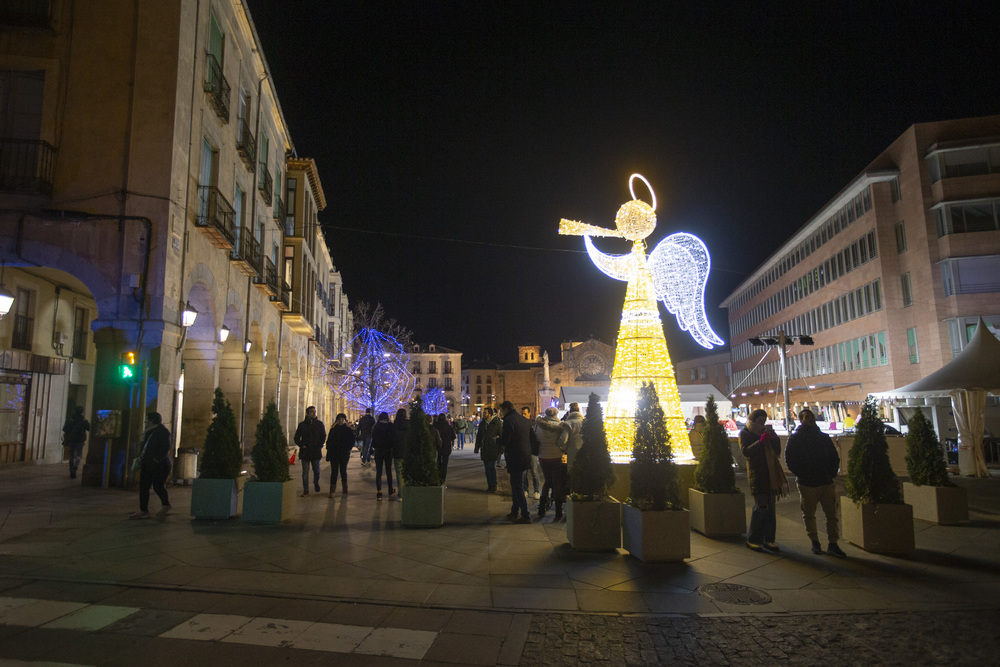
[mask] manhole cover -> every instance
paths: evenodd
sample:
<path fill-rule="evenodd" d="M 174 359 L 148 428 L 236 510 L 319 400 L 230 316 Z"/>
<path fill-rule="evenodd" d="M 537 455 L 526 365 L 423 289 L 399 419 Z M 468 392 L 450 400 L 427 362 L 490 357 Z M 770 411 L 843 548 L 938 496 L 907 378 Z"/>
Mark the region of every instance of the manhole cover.
<path fill-rule="evenodd" d="M 732 604 L 747 605 L 759 605 L 771 603 L 772 599 L 766 592 L 741 585 L 721 583 L 703 585 L 698 588 L 699 593 L 718 601 Z"/>

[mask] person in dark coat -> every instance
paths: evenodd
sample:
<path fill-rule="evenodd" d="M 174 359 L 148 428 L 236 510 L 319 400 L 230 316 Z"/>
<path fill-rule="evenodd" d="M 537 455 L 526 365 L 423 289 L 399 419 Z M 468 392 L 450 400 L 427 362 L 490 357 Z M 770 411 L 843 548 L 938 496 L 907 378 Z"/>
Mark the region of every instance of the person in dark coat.
<path fill-rule="evenodd" d="M 150 517 L 148 507 L 151 485 L 163 505 L 156 516 L 163 516 L 169 513 L 171 507 L 165 483 L 171 469 L 170 451 L 171 447 L 169 430 L 162 424 L 160 413 L 150 412 L 145 419 L 145 429 L 141 437 L 139 458 L 140 462 L 139 492 L 140 510 L 129 517 L 133 519 L 145 519 Z"/>
<path fill-rule="evenodd" d="M 510 401 L 504 401 L 499 408 L 503 417 L 503 427 L 499 444 L 505 453 L 512 494 L 512 507 L 508 519 L 514 522 L 527 524 L 531 522 L 525 495 L 523 473 L 531 467 L 530 430 L 531 426 L 528 420 L 518 413 Z"/>
<path fill-rule="evenodd" d="M 347 467 L 355 441 L 355 435 L 353 429 L 347 424 L 347 416 L 343 413 L 339 413 L 336 418 L 334 426 L 330 430 L 326 444 L 326 458 L 331 464 L 330 491 L 328 497 L 333 497 L 336 490 L 338 471 L 342 482 L 342 495 L 348 495 Z"/>
<path fill-rule="evenodd" d="M 448 423 L 446 414 L 439 414 L 433 426 L 438 432 L 441 438 L 441 443 L 437 453 L 437 462 L 441 484 L 445 483 L 449 461 L 456 437 L 455 429 Z"/>
<path fill-rule="evenodd" d="M 492 407 L 483 407 L 483 417 L 479 424 L 476 436 L 474 453 L 478 453 L 484 465 L 488 488 L 486 492 L 491 493 L 496 492 L 497 482 L 496 463 L 499 457 L 499 438 L 502 432 L 502 422 L 495 416 Z"/>
<path fill-rule="evenodd" d="M 775 544 L 776 522 L 775 503 L 781 497 L 787 494 L 787 484 L 778 459 L 781 448 L 780 440 L 771 427 L 766 424 L 767 414 L 762 408 L 752 412 L 748 423 L 740 433 L 740 448 L 747 460 L 748 480 L 755 503 L 752 513 L 747 539 L 747 546 L 750 550 L 777 552 L 781 549 Z"/>
<path fill-rule="evenodd" d="M 294 435 L 294 442 L 299 448 L 299 457 L 302 467 L 303 496 L 309 496 L 309 471 L 312 467 L 313 475 L 313 482 L 316 493 L 320 491 L 320 466 L 323 455 L 323 446 L 326 439 L 326 430 L 323 422 L 316 418 L 316 410 L 315 406 L 309 406 L 306 411 L 306 418 L 298 426 Z"/>
<path fill-rule="evenodd" d="M 799 412 L 800 427 L 788 438 L 785 453 L 785 460 L 788 468 L 796 477 L 803 519 L 807 533 L 812 543 L 812 553 L 821 556 L 824 552 L 818 537 L 816 518 L 817 503 L 822 506 L 826 519 L 829 554 L 841 558 L 846 558 L 846 553 L 838 546 L 839 528 L 837 513 L 837 498 L 834 480 L 840 468 L 839 454 L 831 438 L 816 425 L 816 419 L 811 410 L 805 409 Z"/>
<path fill-rule="evenodd" d="M 392 477 L 392 456 L 394 441 L 394 429 L 386 412 L 378 414 L 378 418 L 372 430 L 371 446 L 376 464 L 376 478 L 377 500 L 383 500 L 382 487 L 382 475 L 384 470 L 388 488 L 388 493 L 391 499 L 395 494 Z"/>
<path fill-rule="evenodd" d="M 358 431 L 362 442 L 360 454 L 361 462 L 363 467 L 368 467 L 371 462 L 371 448 L 373 428 L 376 422 L 371 408 L 366 408 L 365 414 L 361 418 L 358 423 Z"/>
<path fill-rule="evenodd" d="M 406 408 L 399 408 L 395 416 L 393 423 L 393 444 L 392 448 L 393 464 L 395 470 L 398 496 L 402 500 L 404 482 L 402 472 L 402 463 L 404 455 L 406 442 L 406 437 L 409 425 L 409 420 Z"/>
<path fill-rule="evenodd" d="M 68 453 L 70 478 L 74 480 L 82 457 L 82 453 L 90 426 L 89 422 L 84 416 L 84 406 L 77 405 L 63 426 L 64 440 Z"/>

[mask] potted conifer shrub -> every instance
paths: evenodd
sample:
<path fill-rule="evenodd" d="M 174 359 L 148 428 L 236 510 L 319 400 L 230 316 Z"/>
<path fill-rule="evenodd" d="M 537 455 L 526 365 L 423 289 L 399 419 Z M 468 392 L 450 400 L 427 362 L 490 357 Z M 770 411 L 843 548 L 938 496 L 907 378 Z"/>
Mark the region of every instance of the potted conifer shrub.
<path fill-rule="evenodd" d="M 582 444 L 569 471 L 570 483 L 570 494 L 566 515 L 568 541 L 574 549 L 584 551 L 601 551 L 614 550 L 621 546 L 621 504 L 607 493 L 614 480 L 614 472 L 608 450 L 603 417 L 597 394 L 591 392 L 585 418 L 582 428 Z"/>
<path fill-rule="evenodd" d="M 622 545 L 629 553 L 644 562 L 665 562 L 680 561 L 690 556 L 690 530 L 689 513 L 681 504 L 676 465 L 672 459 L 672 450 L 664 414 L 653 383 L 644 383 L 640 387 L 635 418 L 636 424 L 632 463 L 630 467 L 630 496 L 622 507 Z"/>
<path fill-rule="evenodd" d="M 410 405 L 409 424 L 406 433 L 402 471 L 406 492 L 405 499 L 402 503 L 402 526 L 411 528 L 426 527 L 440 527 L 444 524 L 445 502 L 445 488 L 440 482 L 436 458 L 436 450 L 433 437 L 419 398 Z"/>
<path fill-rule="evenodd" d="M 287 453 L 287 442 L 275 402 L 271 400 L 257 426 L 254 446 L 251 451 L 253 466 L 253 475 L 245 484 L 244 490 L 243 521 L 259 523 L 278 523 L 293 518 L 295 511 L 297 494 L 295 482 L 290 475 Z"/>
<path fill-rule="evenodd" d="M 864 403 L 860 418 L 857 423 L 854 443 L 849 453 L 846 487 L 847 497 L 851 502 L 841 502 L 843 537 L 868 552 L 902 554 L 913 553 L 915 545 L 912 507 L 904 503 L 901 486 L 891 467 L 883 424 L 877 414 L 875 399 L 869 397 Z"/>
<path fill-rule="evenodd" d="M 736 486 L 732 452 L 727 434 L 719 420 L 714 395 L 708 395 L 706 406 L 706 424 L 702 432 L 703 446 L 695 472 L 695 485 L 689 492 L 689 501 L 691 528 L 707 536 L 712 537 L 745 534 L 747 527 L 744 493 Z"/>
<path fill-rule="evenodd" d="M 969 520 L 967 495 L 965 489 L 957 486 L 949 480 L 943 449 L 933 428 L 919 408 L 908 421 L 909 430 L 906 439 L 906 464 L 909 480 L 903 483 L 904 500 L 912 506 L 915 518 L 943 525 L 957 524 Z"/>
<path fill-rule="evenodd" d="M 199 476 L 193 482 L 191 498 L 191 515 L 197 518 L 229 518 L 240 513 L 242 509 L 242 494 L 245 477 L 242 473 L 242 451 L 239 441 L 236 419 L 230 404 L 220 389 L 216 387 L 212 408 L 214 416 L 207 432 L 203 448 Z"/>

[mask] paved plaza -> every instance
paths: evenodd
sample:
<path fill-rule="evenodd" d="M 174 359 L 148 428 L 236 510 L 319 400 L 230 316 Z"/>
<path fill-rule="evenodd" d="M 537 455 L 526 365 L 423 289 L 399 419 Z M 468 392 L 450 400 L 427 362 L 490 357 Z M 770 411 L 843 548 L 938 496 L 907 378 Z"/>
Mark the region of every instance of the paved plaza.
<path fill-rule="evenodd" d="M 85 665 L 286 663 L 366 665 L 441 664 L 567 665 L 730 664 L 993 664 L 1000 646 L 1000 478 L 955 480 L 969 491 L 971 521 L 961 526 L 938 526 L 915 520 L 917 552 L 906 558 L 872 555 L 843 542 L 847 560 L 811 555 L 794 496 L 778 503 L 778 555 L 749 552 L 740 538 L 716 540 L 691 533 L 691 559 L 675 564 L 643 564 L 625 553 L 577 553 L 566 543 L 565 526 L 550 515 L 529 525 L 508 524 L 509 499 L 486 493 L 481 461 L 468 449 L 453 454 L 448 479 L 446 526 L 439 529 L 410 530 L 400 527 L 400 502 L 375 500 L 374 469 L 350 463 L 350 495 L 327 498 L 328 466 L 324 466 L 323 492 L 298 499 L 295 521 L 279 526 L 247 525 L 238 518 L 222 521 L 189 518 L 190 487 L 171 486 L 172 514 L 135 522 L 126 517 L 137 508 L 137 492 L 83 488 L 60 466 L 19 466 L 0 469 L 0 665 L 57 663 Z M 735 584 L 756 595 L 758 604 L 733 604 L 707 594 L 709 584 Z"/>

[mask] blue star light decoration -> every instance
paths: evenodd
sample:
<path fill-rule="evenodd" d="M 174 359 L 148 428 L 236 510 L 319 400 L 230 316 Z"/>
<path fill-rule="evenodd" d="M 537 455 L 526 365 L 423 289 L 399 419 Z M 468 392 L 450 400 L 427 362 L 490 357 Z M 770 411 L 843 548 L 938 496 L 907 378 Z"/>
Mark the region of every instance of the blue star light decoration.
<path fill-rule="evenodd" d="M 337 391 L 359 412 L 371 407 L 375 415 L 381 412 L 393 413 L 400 407 L 406 404 L 414 388 L 414 377 L 407 369 L 409 356 L 395 338 L 373 329 L 363 328 L 341 351 L 340 358 L 350 365 L 344 372 L 337 385 Z"/>
<path fill-rule="evenodd" d="M 426 390 L 422 393 L 422 404 L 425 414 L 432 415 L 444 414 L 448 412 L 447 400 L 443 390 L 439 387 L 433 387 Z"/>

